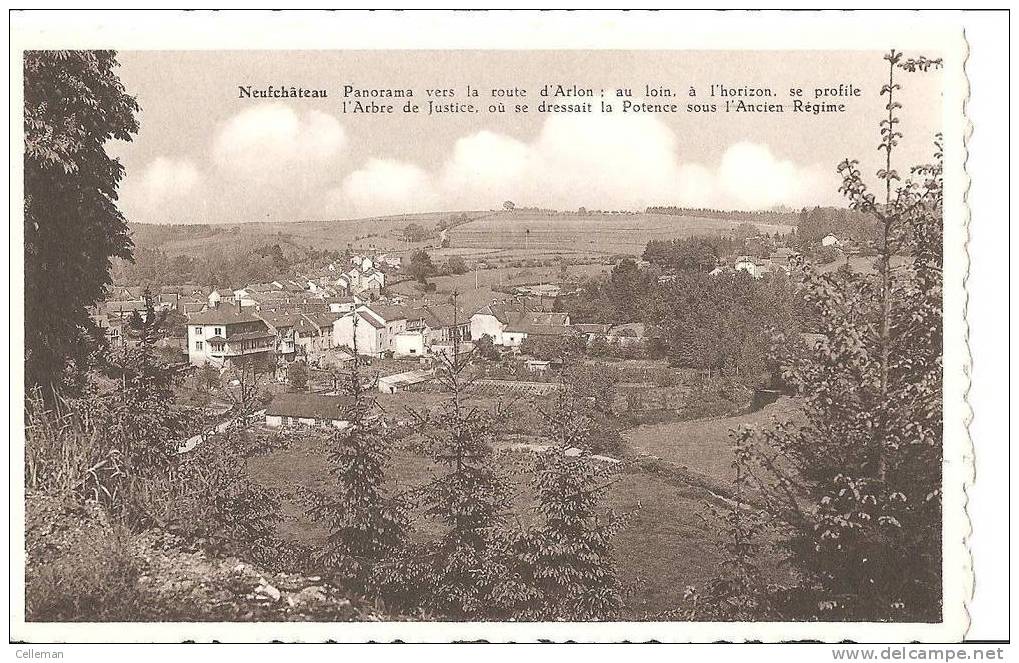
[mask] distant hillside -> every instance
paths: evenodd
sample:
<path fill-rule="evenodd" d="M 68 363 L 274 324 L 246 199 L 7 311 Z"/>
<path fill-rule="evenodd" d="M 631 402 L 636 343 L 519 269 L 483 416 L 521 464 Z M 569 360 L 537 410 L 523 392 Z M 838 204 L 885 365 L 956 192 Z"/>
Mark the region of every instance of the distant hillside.
<path fill-rule="evenodd" d="M 455 228 L 449 234 L 453 247 L 473 249 L 477 252 L 499 250 L 502 257 L 509 257 L 505 252 L 512 249 L 513 256 L 535 258 L 561 256 L 578 259 L 588 256 L 641 255 L 649 241 L 686 237 L 730 234 L 740 223 L 751 222 L 761 231 L 770 234 L 787 234 L 795 227 L 790 224 L 761 223 L 761 217 L 750 212 L 742 216 L 734 212 L 727 218 L 681 214 L 648 213 L 644 212 L 618 213 L 593 211 L 571 212 L 557 212 L 549 210 L 519 209 L 498 212 Z"/>
<path fill-rule="evenodd" d="M 298 252 L 304 248 L 339 251 L 348 248 L 383 251 L 399 251 L 408 249 L 411 245 L 402 239 L 402 230 L 410 224 L 415 223 L 429 230 L 434 229 L 438 223 L 465 212 L 435 212 L 331 221 L 259 222 L 230 225 L 198 224 L 194 225 L 169 225 L 134 223 L 129 225 L 136 246 L 163 251 L 169 255 L 207 255 L 247 249 L 254 245 L 279 244 L 283 249 Z M 467 215 L 474 217 L 489 213 L 478 211 L 466 211 Z"/>

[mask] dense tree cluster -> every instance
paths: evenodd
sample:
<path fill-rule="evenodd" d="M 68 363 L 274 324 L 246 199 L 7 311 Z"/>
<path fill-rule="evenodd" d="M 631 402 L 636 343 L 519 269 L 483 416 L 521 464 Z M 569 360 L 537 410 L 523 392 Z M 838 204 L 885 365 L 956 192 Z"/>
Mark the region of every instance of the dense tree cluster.
<path fill-rule="evenodd" d="M 432 234 L 429 230 L 416 223 L 411 223 L 402 229 L 403 239 L 409 242 L 421 242 L 427 240 Z"/>
<path fill-rule="evenodd" d="M 420 249 L 413 252 L 410 259 L 408 269 L 411 276 L 420 283 L 426 283 L 428 278 L 435 275 L 438 271 L 430 256 L 424 249 Z"/>
<path fill-rule="evenodd" d="M 563 299 L 559 305 L 571 313 L 572 323 L 616 323 L 642 320 L 643 301 L 652 290 L 657 287 L 657 276 L 650 271 L 639 268 L 633 259 L 628 258 L 619 262 L 613 269 L 608 278 L 593 278 L 582 283 L 578 294 Z"/>
<path fill-rule="evenodd" d="M 294 250 L 290 245 L 285 250 L 278 242 L 253 248 L 245 247 L 236 251 L 219 251 L 194 254 L 169 254 L 161 249 L 137 246 L 132 261 L 115 260 L 112 271 L 114 283 L 165 285 L 190 284 L 204 286 L 237 286 L 267 282 L 291 275 L 310 265 L 343 257 L 340 252 L 309 249 Z"/>
<path fill-rule="evenodd" d="M 576 296 L 561 299 L 558 305 L 569 311 L 574 323 L 603 323 L 642 322 L 647 325 L 648 337 L 642 349 L 657 356 L 667 355 L 673 365 L 723 374 L 756 385 L 765 374 L 774 372 L 775 367 L 767 362 L 772 331 L 779 330 L 788 333 L 811 330 L 812 310 L 784 273 L 774 273 L 757 280 L 744 272 L 710 275 L 700 268 L 680 269 L 666 282 L 659 282 L 652 270 L 639 269 L 632 260 L 624 260 L 617 265 L 607 279 L 593 279 L 583 284 Z M 570 340 L 534 341 L 531 351 L 551 356 L 571 345 Z M 690 239 L 659 244 L 683 251 L 701 244 Z"/>
<path fill-rule="evenodd" d="M 852 209 L 829 207 L 815 207 L 809 210 L 805 209 L 800 212 L 797 222 L 797 241 L 804 247 L 818 244 L 827 234 L 833 234 L 841 241 L 847 240 L 863 244 L 876 241 L 878 237 L 878 221 L 872 214 Z"/>
<path fill-rule="evenodd" d="M 643 256 L 645 260 L 664 268 L 676 270 L 693 270 L 707 272 L 718 266 L 724 257 L 732 256 L 744 250 L 744 241 L 725 236 L 696 236 L 687 238 L 680 238 L 669 240 L 651 240 L 646 247 Z"/>
<path fill-rule="evenodd" d="M 25 368 L 27 385 L 40 385 L 47 397 L 57 388 L 81 388 L 81 378 L 104 341 L 86 310 L 103 299 L 110 280 L 111 258 L 130 259 L 132 246 L 124 216 L 117 207 L 118 187 L 125 171 L 120 161 L 107 155 L 106 146 L 110 140 L 130 141 L 138 129 L 136 100 L 126 92 L 116 72 L 118 62 L 113 51 L 31 51 L 24 54 L 24 132 Z"/>
<path fill-rule="evenodd" d="M 655 289 L 645 301 L 645 320 L 654 328 L 659 330 L 665 342 L 670 362 L 678 366 L 723 373 L 752 385 L 756 384 L 776 367 L 768 365 L 769 344 L 774 330 L 781 330 L 791 334 L 800 329 L 799 311 L 803 308 L 802 301 L 789 279 L 781 274 L 774 274 L 762 279 L 755 279 L 744 272 L 729 273 L 712 276 L 696 272 L 680 272 L 676 279 Z"/>

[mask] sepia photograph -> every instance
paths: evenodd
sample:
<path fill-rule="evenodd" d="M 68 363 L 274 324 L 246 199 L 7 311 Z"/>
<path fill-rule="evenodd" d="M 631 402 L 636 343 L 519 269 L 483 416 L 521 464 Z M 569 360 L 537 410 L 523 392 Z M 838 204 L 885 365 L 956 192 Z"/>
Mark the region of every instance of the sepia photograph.
<path fill-rule="evenodd" d="M 24 264 L 11 303 L 19 307 L 24 356 L 12 352 L 12 411 L 23 417 L 12 479 L 12 560 L 23 589 L 12 588 L 13 641 L 443 641 L 938 640 L 962 638 L 969 587 L 963 488 L 970 455 L 965 420 L 963 91 L 961 31 L 900 29 L 793 43 L 776 32 L 739 47 L 733 41 L 598 48 L 550 44 L 418 46 L 415 40 L 367 46 L 355 36 L 245 44 L 109 38 L 27 40 L 10 65 L 22 78 L 12 103 L 12 160 L 22 171 L 12 185 Z M 466 14 L 454 19 L 495 30 L 498 15 Z M 357 18 L 361 24 L 410 25 L 395 15 Z"/>

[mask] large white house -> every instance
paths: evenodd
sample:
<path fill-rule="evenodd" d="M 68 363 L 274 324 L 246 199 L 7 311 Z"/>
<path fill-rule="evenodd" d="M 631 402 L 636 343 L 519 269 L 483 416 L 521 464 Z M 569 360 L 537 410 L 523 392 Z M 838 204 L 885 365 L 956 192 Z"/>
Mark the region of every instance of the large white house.
<path fill-rule="evenodd" d="M 512 315 L 522 314 L 522 307 L 503 304 L 489 304 L 476 311 L 470 318 L 470 330 L 472 339 L 478 339 L 486 335 L 492 339 L 494 344 L 499 345 L 503 344 L 502 334 L 511 319 Z"/>
<path fill-rule="evenodd" d="M 344 315 L 333 323 L 333 343 L 335 347 L 354 348 L 356 334 L 357 353 L 361 355 L 382 356 L 391 351 L 396 356 L 412 357 L 430 353 L 440 348 L 452 347 L 455 343 L 471 341 L 471 320 L 461 311 L 454 314 L 452 304 L 438 304 L 410 307 L 376 304 L 359 304 L 353 312 Z"/>
<path fill-rule="evenodd" d="M 188 322 L 187 348 L 190 364 L 197 366 L 207 365 L 225 366 L 240 358 L 268 359 L 276 343 L 276 336 L 264 320 L 257 316 L 251 307 L 242 307 L 238 304 L 222 304 L 216 307 L 195 315 Z"/>
<path fill-rule="evenodd" d="M 472 339 L 480 339 L 484 334 L 492 338 L 494 344 L 506 347 L 518 347 L 528 336 L 543 335 L 560 335 L 567 332 L 570 324 L 570 319 L 567 313 L 555 312 L 529 311 L 520 305 L 492 304 L 479 309 L 470 319 L 470 335 Z"/>
<path fill-rule="evenodd" d="M 401 307 L 361 304 L 351 312 L 343 315 L 333 323 L 333 347 L 356 348 L 357 354 L 361 355 L 382 357 L 387 351 L 395 351 L 395 336 L 400 333 L 406 331 L 407 319 L 406 310 Z"/>

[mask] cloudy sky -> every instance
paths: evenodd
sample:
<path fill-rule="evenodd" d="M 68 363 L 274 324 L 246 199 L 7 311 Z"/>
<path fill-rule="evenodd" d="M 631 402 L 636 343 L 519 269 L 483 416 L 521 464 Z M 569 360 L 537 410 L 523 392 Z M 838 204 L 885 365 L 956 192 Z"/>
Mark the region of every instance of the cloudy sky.
<path fill-rule="evenodd" d="M 167 223 L 230 223 L 345 218 L 424 211 L 495 208 L 508 198 L 521 205 L 563 208 L 637 209 L 654 204 L 749 209 L 838 203 L 836 164 L 848 155 L 878 169 L 877 132 L 884 102 L 877 93 L 888 73 L 879 53 L 559 51 L 120 52 L 121 78 L 142 107 L 140 132 L 133 142 L 109 145 L 128 168 L 120 200 L 131 221 Z M 785 103 L 789 87 L 801 87 L 809 101 L 815 87 L 853 84 L 864 90 L 860 97 L 830 100 L 847 103 L 847 113 L 817 116 L 805 114 L 542 114 L 535 112 L 541 86 L 559 83 L 604 89 L 608 101 L 616 87 L 630 87 L 640 97 L 646 84 L 667 86 L 679 93 L 678 104 L 724 102 L 708 96 L 710 85 L 771 87 Z M 360 88 L 413 88 L 422 107 L 427 103 L 426 87 L 454 88 L 462 103 L 466 84 L 481 89 L 520 87 L 530 89 L 531 114 L 355 115 L 341 112 L 344 84 Z M 940 76 L 903 74 L 901 168 L 927 157 L 940 113 Z M 238 98 L 240 84 L 261 88 L 285 85 L 328 90 L 329 98 L 268 101 Z M 687 96 L 690 85 L 697 87 L 698 98 Z"/>

